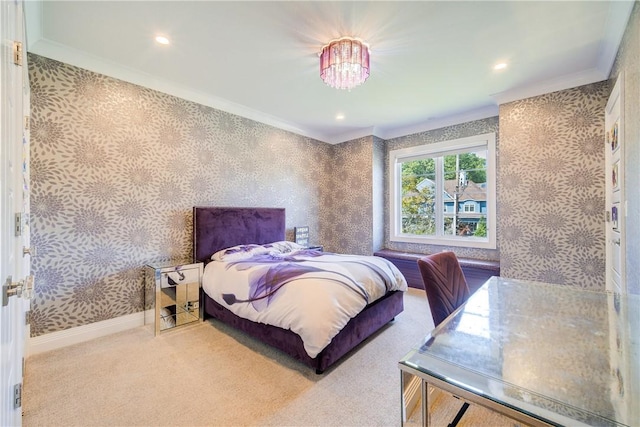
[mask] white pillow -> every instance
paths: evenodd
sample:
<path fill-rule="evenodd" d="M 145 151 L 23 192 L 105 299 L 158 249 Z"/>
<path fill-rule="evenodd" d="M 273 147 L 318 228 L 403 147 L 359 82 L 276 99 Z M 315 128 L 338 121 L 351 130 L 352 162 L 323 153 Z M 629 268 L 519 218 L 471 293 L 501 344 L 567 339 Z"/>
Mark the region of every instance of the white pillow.
<path fill-rule="evenodd" d="M 305 249 L 305 247 L 297 243 L 290 241 L 279 241 L 268 244 L 262 245 L 271 249 L 270 252 L 275 252 L 280 254 L 293 252 L 298 250 Z"/>
<path fill-rule="evenodd" d="M 223 249 L 212 255 L 211 259 L 215 261 L 220 261 L 231 262 L 246 259 L 256 255 L 271 254 L 275 255 L 291 253 L 298 250 L 305 249 L 305 247 L 294 242 L 288 241 L 279 241 L 262 245 L 253 244 L 239 245 Z"/>
<path fill-rule="evenodd" d="M 247 245 L 239 245 L 223 249 L 213 254 L 211 259 L 215 261 L 224 261 L 229 262 L 236 261 L 252 257 L 252 256 L 269 253 L 270 251 L 263 246 L 254 244 L 249 244 Z"/>

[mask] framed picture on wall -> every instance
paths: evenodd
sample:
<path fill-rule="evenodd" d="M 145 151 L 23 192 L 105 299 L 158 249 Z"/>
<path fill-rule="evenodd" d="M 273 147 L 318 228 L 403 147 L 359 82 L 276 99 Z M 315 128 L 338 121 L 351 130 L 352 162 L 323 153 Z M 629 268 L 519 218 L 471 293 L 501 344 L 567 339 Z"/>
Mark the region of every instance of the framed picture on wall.
<path fill-rule="evenodd" d="M 613 206 L 611 209 L 612 228 L 615 230 L 618 230 L 618 208 L 617 206 Z"/>
<path fill-rule="evenodd" d="M 612 178 L 611 176 L 612 182 L 612 186 L 614 191 L 619 189 L 619 161 L 615 162 L 612 168 Z"/>
<path fill-rule="evenodd" d="M 610 136 L 611 146 L 612 151 L 618 150 L 619 144 L 618 132 L 619 128 L 619 121 L 616 121 L 612 128 L 610 132 Z"/>

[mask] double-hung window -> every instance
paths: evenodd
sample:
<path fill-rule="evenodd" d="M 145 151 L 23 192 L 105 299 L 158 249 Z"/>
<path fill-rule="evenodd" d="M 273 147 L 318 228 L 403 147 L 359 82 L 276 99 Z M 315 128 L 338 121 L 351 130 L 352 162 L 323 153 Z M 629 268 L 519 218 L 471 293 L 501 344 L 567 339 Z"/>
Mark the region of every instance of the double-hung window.
<path fill-rule="evenodd" d="M 390 237 L 391 241 L 496 249 L 496 211 L 495 132 L 471 137 L 391 151 L 390 156 Z"/>

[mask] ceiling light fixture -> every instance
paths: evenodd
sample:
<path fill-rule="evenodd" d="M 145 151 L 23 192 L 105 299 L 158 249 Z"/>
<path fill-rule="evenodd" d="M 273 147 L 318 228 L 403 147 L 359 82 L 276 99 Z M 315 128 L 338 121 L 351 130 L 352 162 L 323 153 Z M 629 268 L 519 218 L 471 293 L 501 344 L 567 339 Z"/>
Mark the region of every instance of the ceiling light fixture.
<path fill-rule="evenodd" d="M 166 37 L 159 35 L 155 37 L 156 42 L 157 42 L 164 45 L 168 45 L 169 43 L 169 39 Z"/>
<path fill-rule="evenodd" d="M 494 66 L 494 70 L 502 70 L 507 68 L 507 63 L 506 63 L 502 62 L 504 63 L 499 63 Z"/>
<path fill-rule="evenodd" d="M 323 46 L 320 55 L 320 76 L 325 83 L 333 88 L 350 90 L 361 84 L 368 78 L 370 73 L 369 62 L 369 46 L 357 38 L 343 37 L 342 38 L 334 40 Z"/>

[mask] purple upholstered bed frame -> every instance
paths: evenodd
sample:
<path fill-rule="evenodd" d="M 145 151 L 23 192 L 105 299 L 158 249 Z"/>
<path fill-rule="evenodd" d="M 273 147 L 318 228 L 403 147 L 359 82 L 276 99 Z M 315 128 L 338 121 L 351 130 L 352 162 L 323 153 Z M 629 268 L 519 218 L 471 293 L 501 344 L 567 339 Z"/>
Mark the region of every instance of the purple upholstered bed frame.
<path fill-rule="evenodd" d="M 282 351 L 316 370 L 318 375 L 390 321 L 403 310 L 403 291 L 393 291 L 369 305 L 346 325 L 333 339 L 331 343 L 314 358 L 309 357 L 305 351 L 300 337 L 292 331 L 269 325 L 253 322 L 239 317 L 216 302 L 203 292 L 203 299 L 205 318 L 212 317 L 232 326 Z M 193 207 L 194 261 L 207 263 L 213 253 L 224 248 L 241 244 L 262 244 L 285 240 L 285 210 L 280 208 Z"/>

